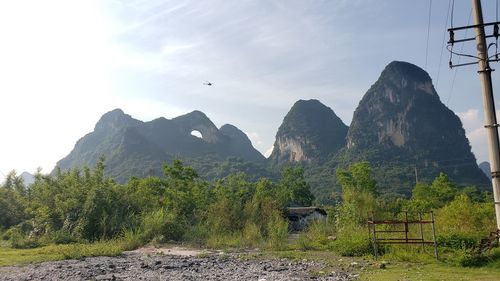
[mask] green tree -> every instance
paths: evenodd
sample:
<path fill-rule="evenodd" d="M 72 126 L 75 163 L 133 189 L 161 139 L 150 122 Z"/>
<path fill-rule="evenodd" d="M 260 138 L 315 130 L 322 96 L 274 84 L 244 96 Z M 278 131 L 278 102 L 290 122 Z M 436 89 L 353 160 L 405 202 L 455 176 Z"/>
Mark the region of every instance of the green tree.
<path fill-rule="evenodd" d="M 216 182 L 215 186 L 212 192 L 214 195 L 214 202 L 208 207 L 208 222 L 212 230 L 217 233 L 223 234 L 227 234 L 242 230 L 245 225 L 245 219 L 244 208 L 246 203 L 251 200 L 255 190 L 254 184 L 247 181 L 246 175 L 242 173 L 230 175 Z"/>
<path fill-rule="evenodd" d="M 297 204 L 301 206 L 311 206 L 314 200 L 314 196 L 311 192 L 309 184 L 305 180 L 304 173 L 304 169 L 301 167 L 295 167 L 288 166 L 283 169 L 281 179 L 279 183 L 284 192 L 287 196 L 287 200 L 291 203 Z"/>
<path fill-rule="evenodd" d="M 9 188 L 4 187 L 0 187 L 0 229 L 6 229 L 10 227 L 18 224 L 22 222 L 26 218 L 25 209 L 25 202 L 20 195 L 13 190 Z"/>
<path fill-rule="evenodd" d="M 341 216 L 356 218 L 358 222 L 362 222 L 368 213 L 376 211 L 377 207 L 376 196 L 377 196 L 376 187 L 376 182 L 373 178 L 370 164 L 367 162 L 354 163 L 346 169 L 338 168 L 336 172 L 337 180 L 338 184 L 342 187 L 342 195 L 343 203 L 342 207 L 346 212 L 350 212 L 350 214 L 341 214 Z"/>
<path fill-rule="evenodd" d="M 267 224 L 270 219 L 277 214 L 284 215 L 287 201 L 283 200 L 282 191 L 280 187 L 269 179 L 263 178 L 256 183 L 255 192 L 251 200 L 246 203 L 245 210 L 245 214 L 248 221 L 256 225 L 264 236 L 267 236 Z"/>
<path fill-rule="evenodd" d="M 473 202 L 466 194 L 460 194 L 448 204 L 437 211 L 436 218 L 437 227 L 442 233 L 453 234 L 467 234 L 482 237 L 486 236 L 495 224 L 494 208 L 492 204 L 486 203 L 481 203 Z"/>
<path fill-rule="evenodd" d="M 434 179 L 431 185 L 428 185 L 424 183 L 418 182 L 412 191 L 412 196 L 411 201 L 408 206 L 409 209 L 421 212 L 423 211 L 427 211 L 431 209 L 437 209 L 442 207 L 452 200 L 457 193 L 457 188 L 444 173 L 440 173 L 440 175 Z"/>
<path fill-rule="evenodd" d="M 192 167 L 183 165 L 180 160 L 174 160 L 172 165 L 164 164 L 164 171 L 166 178 L 163 182 L 162 206 L 168 213 L 170 217 L 175 217 L 176 221 L 176 225 L 181 231 L 172 231 L 172 233 L 177 233 L 181 235 L 191 226 L 196 224 L 206 219 L 206 210 L 211 201 L 209 187 L 207 182 L 198 178 L 197 174 Z M 167 239 L 178 239 L 181 237 L 164 237 Z"/>
<path fill-rule="evenodd" d="M 431 188 L 433 192 L 432 192 L 437 198 L 436 197 L 438 205 L 443 205 L 448 202 L 450 202 L 454 198 L 457 193 L 457 188 L 455 184 L 451 182 L 451 181 L 447 175 L 441 172 L 439 176 L 435 178 L 435 179 L 432 183 Z"/>

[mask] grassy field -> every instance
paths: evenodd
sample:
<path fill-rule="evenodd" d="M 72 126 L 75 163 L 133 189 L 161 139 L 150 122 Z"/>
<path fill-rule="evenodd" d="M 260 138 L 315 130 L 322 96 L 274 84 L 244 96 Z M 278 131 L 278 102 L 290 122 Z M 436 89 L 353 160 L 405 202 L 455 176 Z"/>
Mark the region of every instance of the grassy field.
<path fill-rule="evenodd" d="M 127 248 L 125 243 L 114 241 L 108 241 L 104 242 L 98 242 L 90 244 L 77 244 L 53 245 L 31 249 L 17 249 L 0 247 L 0 266 L 5 266 L 23 264 L 34 263 L 67 259 L 76 259 L 89 256 L 115 256 L 120 254 Z"/>
<path fill-rule="evenodd" d="M 500 268 L 467 268 L 451 266 L 444 264 L 425 264 L 403 263 L 393 263 L 386 266 L 386 269 L 369 269 L 361 274 L 361 280 L 371 281 L 382 280 L 392 281 L 390 280 L 399 281 L 405 280 L 412 281 L 416 280 L 435 281 L 461 280 L 488 281 L 500 280 Z"/>

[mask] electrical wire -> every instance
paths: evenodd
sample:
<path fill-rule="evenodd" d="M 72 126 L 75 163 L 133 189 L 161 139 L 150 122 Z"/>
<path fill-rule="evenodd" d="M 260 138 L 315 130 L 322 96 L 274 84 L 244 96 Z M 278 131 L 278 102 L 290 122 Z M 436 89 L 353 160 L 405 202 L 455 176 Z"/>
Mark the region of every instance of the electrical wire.
<path fill-rule="evenodd" d="M 445 26 L 443 32 L 443 37 L 441 47 L 442 45 L 441 49 L 438 67 L 436 79 L 435 88 L 437 89 L 438 87 L 440 75 L 441 65 L 442 67 L 442 59 L 444 51 L 446 47 L 446 35 L 447 31 L 446 26 L 447 26 L 450 14 L 451 4 L 451 0 L 449 0 L 447 14 L 445 22 Z"/>
<path fill-rule="evenodd" d="M 447 46 L 448 51 L 453 54 L 459 56 L 459 58 L 460 60 L 460 57 L 467 57 L 474 58 L 480 60 L 480 58 L 476 56 L 463 53 L 456 52 L 449 48 L 449 46 Z M 458 61 L 457 65 L 458 64 L 461 62 L 459 61 Z M 463 51 L 462 49 L 461 51 Z"/>
<path fill-rule="evenodd" d="M 432 0 L 429 0 L 429 5 L 428 22 L 427 36 L 426 43 L 425 61 L 425 70 L 429 70 L 427 69 L 428 59 L 429 43 L 430 33 L 430 29 L 432 10 Z"/>
<path fill-rule="evenodd" d="M 451 11 L 450 24 L 450 28 L 453 28 L 454 9 L 455 1 L 453 0 L 452 3 Z M 452 58 L 453 55 L 450 51 L 449 64 L 451 68 Z M 451 50 L 453 50 L 454 43 L 452 40 L 451 45 Z M 452 35 L 452 33 L 450 33 L 450 38 Z"/>
<path fill-rule="evenodd" d="M 450 24 L 450 28 L 453 28 L 453 23 L 454 11 L 455 1 L 453 0 L 452 2 L 451 15 Z"/>
<path fill-rule="evenodd" d="M 455 68 L 455 71 L 454 71 L 452 80 L 449 92 L 448 97 L 446 104 L 447 107 L 449 107 L 449 103 L 451 99 L 453 93 L 454 85 L 456 79 L 458 68 Z M 472 15 L 472 10 L 471 8 L 469 14 L 467 24 L 469 26 Z M 461 46 L 460 53 L 462 53 L 464 48 L 465 42 L 462 42 Z M 453 53 L 453 45 L 451 46 L 450 55 L 450 63 Z M 460 61 L 462 56 L 459 56 L 457 64 L 460 64 Z M 468 29 L 466 29 L 465 32 L 465 37 L 467 37 Z M 453 7 L 452 8 L 452 21 L 453 19 Z M 454 0 L 453 1 L 453 5 L 454 5 Z"/>

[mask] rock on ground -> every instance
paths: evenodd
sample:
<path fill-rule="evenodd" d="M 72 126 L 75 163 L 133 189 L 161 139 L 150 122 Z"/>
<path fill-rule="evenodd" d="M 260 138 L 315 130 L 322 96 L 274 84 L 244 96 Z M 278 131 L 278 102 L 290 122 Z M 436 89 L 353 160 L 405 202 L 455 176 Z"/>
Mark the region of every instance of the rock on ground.
<path fill-rule="evenodd" d="M 304 280 L 335 280 L 348 281 L 357 279 L 358 275 L 344 271 L 318 274 L 323 267 L 321 263 L 309 261 L 297 261 L 265 259 L 240 259 L 237 254 L 210 254 L 202 257 L 149 254 L 145 254 L 138 252 L 128 252 L 118 257 L 90 257 L 78 260 L 70 260 L 50 262 L 20 266 L 0 267 L 0 281 L 7 280 L 175 280 L 253 280 L 257 281 Z"/>

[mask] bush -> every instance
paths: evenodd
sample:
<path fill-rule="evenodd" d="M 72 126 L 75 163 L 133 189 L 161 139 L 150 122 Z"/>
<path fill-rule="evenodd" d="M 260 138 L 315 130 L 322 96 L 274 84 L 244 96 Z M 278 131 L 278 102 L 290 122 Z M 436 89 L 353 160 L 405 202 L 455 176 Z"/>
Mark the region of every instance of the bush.
<path fill-rule="evenodd" d="M 351 226 L 349 227 L 345 227 L 339 230 L 337 237 L 332 246 L 334 250 L 343 256 L 361 256 L 372 253 L 372 247 L 367 235 L 366 229 L 360 226 Z"/>
<path fill-rule="evenodd" d="M 313 221 L 309 226 L 307 231 L 300 234 L 296 244 L 300 250 L 312 250 L 310 249 L 323 250 L 332 249 L 334 246 L 334 239 L 330 239 L 329 237 L 335 237 L 336 233 L 334 223 L 327 220 L 320 221 Z"/>
<path fill-rule="evenodd" d="M 153 240 L 160 243 L 165 242 L 169 240 L 178 240 L 182 238 L 183 232 L 183 227 L 181 223 L 177 220 L 175 214 L 169 213 L 164 209 L 160 209 L 147 215 L 143 218 L 142 225 L 142 229 L 143 239 L 145 242 Z"/>
<path fill-rule="evenodd" d="M 267 224 L 266 228 L 268 236 L 267 243 L 269 248 L 276 250 L 281 250 L 285 248 L 288 235 L 288 221 L 283 218 L 278 212 L 275 212 L 270 219 Z"/>
<path fill-rule="evenodd" d="M 243 237 L 245 246 L 250 247 L 255 247 L 259 245 L 262 241 L 262 236 L 258 227 L 256 224 L 249 222 L 248 221 L 245 225 L 243 232 Z"/>
<path fill-rule="evenodd" d="M 438 235 L 436 239 L 439 246 L 448 247 L 448 248 L 457 249 L 471 249 L 475 247 L 479 244 L 479 240 L 475 235 L 460 233 L 453 233 L 455 234 L 450 234 Z"/>
<path fill-rule="evenodd" d="M 200 223 L 193 226 L 192 226 L 184 233 L 183 240 L 189 241 L 200 245 L 205 243 L 208 238 L 210 234 L 210 232 L 209 227 L 205 224 Z"/>
<path fill-rule="evenodd" d="M 126 229 L 122 231 L 122 241 L 123 250 L 132 250 L 136 249 L 144 244 L 144 241 L 142 241 L 141 232 L 138 230 L 130 229 Z"/>
<path fill-rule="evenodd" d="M 63 230 L 58 230 L 60 231 L 54 231 L 50 236 L 50 240 L 52 243 L 59 244 L 67 244 L 74 243 L 78 242 L 78 240 L 68 232 Z"/>
<path fill-rule="evenodd" d="M 495 225 L 494 217 L 495 219 L 494 207 L 492 204 L 472 202 L 466 195 L 461 194 L 448 204 L 436 212 L 436 228 L 441 232 L 439 233 L 474 235 L 486 237 L 489 233 L 491 231 L 490 226 Z"/>
<path fill-rule="evenodd" d="M 4 233 L 3 238 L 3 239 L 8 241 L 10 247 L 15 248 L 22 249 L 35 248 L 40 246 L 40 244 L 37 239 L 28 236 L 23 233 L 19 228 L 20 227 L 12 227 Z"/>
<path fill-rule="evenodd" d="M 488 253 L 482 254 L 478 254 L 472 249 L 464 249 L 460 251 L 455 251 L 456 259 L 453 261 L 461 266 L 466 267 L 483 267 L 487 266 L 493 268 L 500 268 L 500 248 L 494 248 Z"/>
<path fill-rule="evenodd" d="M 459 262 L 461 266 L 466 267 L 479 267 L 483 266 L 487 264 L 491 261 L 491 258 L 487 256 L 470 254 L 471 253 L 467 253 L 460 258 Z"/>

